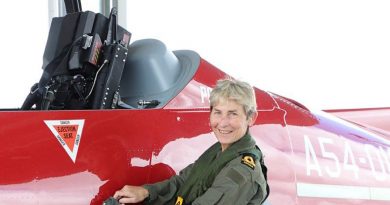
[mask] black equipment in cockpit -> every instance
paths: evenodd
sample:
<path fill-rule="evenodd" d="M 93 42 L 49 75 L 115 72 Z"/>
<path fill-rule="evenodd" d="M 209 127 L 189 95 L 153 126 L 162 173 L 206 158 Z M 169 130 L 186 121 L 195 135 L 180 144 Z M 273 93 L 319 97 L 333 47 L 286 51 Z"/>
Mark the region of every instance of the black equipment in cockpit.
<path fill-rule="evenodd" d="M 62 17 L 53 18 L 51 25 L 43 59 L 43 73 L 39 82 L 33 85 L 30 92 L 22 106 L 23 111 L 34 108 L 38 110 L 59 109 L 108 109 L 116 107 L 119 97 L 119 85 L 125 64 L 129 42 L 131 37 L 131 33 L 117 25 L 117 10 L 113 7 L 109 18 L 89 11 L 83 12 L 75 12 Z"/>

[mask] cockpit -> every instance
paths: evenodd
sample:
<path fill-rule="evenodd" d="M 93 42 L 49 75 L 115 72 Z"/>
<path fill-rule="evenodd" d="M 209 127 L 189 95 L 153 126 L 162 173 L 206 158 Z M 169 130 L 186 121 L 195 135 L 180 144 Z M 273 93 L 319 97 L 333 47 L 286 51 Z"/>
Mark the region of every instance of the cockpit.
<path fill-rule="evenodd" d="M 193 77 L 200 63 L 200 58 L 198 54 L 190 50 L 170 51 L 160 40 L 150 39 L 139 40 L 130 44 L 131 33 L 117 24 L 117 11 L 113 8 L 108 19 L 101 14 L 97 14 L 90 11 L 72 13 L 62 17 L 53 18 L 44 54 L 43 73 L 39 82 L 33 85 L 23 105 L 22 110 L 34 109 L 38 110 L 89 109 L 133 109 L 160 108 L 167 104 L 172 98 L 176 96 Z"/>

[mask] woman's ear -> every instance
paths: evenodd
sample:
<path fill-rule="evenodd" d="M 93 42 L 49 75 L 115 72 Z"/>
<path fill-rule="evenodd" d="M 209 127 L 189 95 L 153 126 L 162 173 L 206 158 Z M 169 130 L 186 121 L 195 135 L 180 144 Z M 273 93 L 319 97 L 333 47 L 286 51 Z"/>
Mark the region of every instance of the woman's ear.
<path fill-rule="evenodd" d="M 254 112 L 249 118 L 248 121 L 248 125 L 251 126 L 254 124 L 258 116 L 258 112 Z"/>

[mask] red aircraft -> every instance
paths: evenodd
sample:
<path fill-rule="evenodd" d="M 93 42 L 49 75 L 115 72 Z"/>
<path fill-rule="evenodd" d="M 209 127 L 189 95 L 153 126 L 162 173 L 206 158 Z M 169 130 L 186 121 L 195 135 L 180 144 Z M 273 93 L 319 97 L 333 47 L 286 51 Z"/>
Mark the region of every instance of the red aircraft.
<path fill-rule="evenodd" d="M 228 75 L 220 70 L 191 50 L 169 51 L 161 41 L 150 39 L 141 40 L 130 43 L 130 33 L 116 25 L 115 10 L 108 19 L 92 12 L 80 12 L 81 5 L 67 2 L 68 16 L 54 19 L 45 52 L 44 75 L 39 83 L 34 86 L 22 109 L 4 109 L 0 111 L 0 143 L 3 147 L 0 152 L 0 204 L 16 204 L 99 205 L 126 184 L 139 185 L 156 182 L 170 177 L 195 160 L 207 148 L 216 141 L 209 126 L 209 92 L 218 79 L 224 78 Z M 390 108 L 318 111 L 314 112 L 293 100 L 255 88 L 259 117 L 250 131 L 265 156 L 265 163 L 268 168 L 268 181 L 271 192 L 265 204 L 274 205 L 352 204 L 377 205 L 390 204 Z M 39 99 L 34 97 L 38 91 L 41 95 Z"/>

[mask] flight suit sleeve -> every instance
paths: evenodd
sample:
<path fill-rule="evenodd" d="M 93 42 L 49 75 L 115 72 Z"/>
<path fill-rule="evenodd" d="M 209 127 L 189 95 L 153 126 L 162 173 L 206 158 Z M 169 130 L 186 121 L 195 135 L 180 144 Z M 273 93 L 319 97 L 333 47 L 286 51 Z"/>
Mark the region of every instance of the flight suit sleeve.
<path fill-rule="evenodd" d="M 266 185 L 264 177 L 262 173 L 260 164 L 256 162 L 254 169 L 242 163 L 241 162 L 241 157 L 233 160 L 224 168 L 221 171 L 216 177 L 211 187 L 201 196 L 196 199 L 192 204 L 195 205 L 211 205 L 218 204 L 216 205 L 253 204 L 258 204 L 260 205 L 265 196 L 266 190 Z"/>
<path fill-rule="evenodd" d="M 166 204 L 171 203 L 175 200 L 176 194 L 178 190 L 183 184 L 186 179 L 187 179 L 190 172 L 192 170 L 193 164 L 191 164 L 185 168 L 181 171 L 180 171 L 179 175 L 172 176 L 171 178 L 163 181 L 152 184 L 147 184 L 142 186 L 145 188 L 149 191 L 149 196 L 148 198 L 144 200 L 144 204 Z"/>

